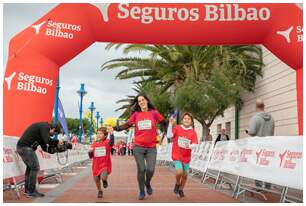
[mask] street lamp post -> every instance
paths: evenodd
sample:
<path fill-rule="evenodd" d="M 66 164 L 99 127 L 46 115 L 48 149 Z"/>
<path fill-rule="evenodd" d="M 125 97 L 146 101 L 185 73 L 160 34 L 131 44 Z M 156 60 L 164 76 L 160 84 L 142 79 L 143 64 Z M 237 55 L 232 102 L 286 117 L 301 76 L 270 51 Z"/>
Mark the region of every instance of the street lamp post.
<path fill-rule="evenodd" d="M 97 116 L 95 116 L 97 120 L 97 131 L 99 127 L 99 122 L 100 114 L 97 110 L 96 115 Z"/>
<path fill-rule="evenodd" d="M 84 88 L 85 84 L 84 86 L 84 83 L 81 83 L 80 91 L 79 89 L 77 92 L 80 96 L 80 105 L 79 110 L 80 114 L 79 125 L 79 135 L 78 142 L 81 143 L 82 133 L 82 114 L 83 98 L 87 93 Z"/>
<path fill-rule="evenodd" d="M 100 125 L 103 126 L 104 121 L 102 116 L 101 115 L 100 121 Z"/>
<path fill-rule="evenodd" d="M 89 108 L 91 112 L 90 125 L 90 145 L 92 143 L 92 139 L 93 125 L 93 112 L 96 108 L 94 106 L 94 102 L 91 102 L 91 106 Z"/>

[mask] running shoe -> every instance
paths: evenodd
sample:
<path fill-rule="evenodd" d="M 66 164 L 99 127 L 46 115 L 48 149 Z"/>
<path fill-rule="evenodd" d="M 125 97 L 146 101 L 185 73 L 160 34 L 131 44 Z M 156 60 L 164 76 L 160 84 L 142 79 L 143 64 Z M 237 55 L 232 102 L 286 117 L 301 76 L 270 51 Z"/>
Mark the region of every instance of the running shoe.
<path fill-rule="evenodd" d="M 30 197 L 28 198 L 33 197 L 42 197 L 46 196 L 42 193 L 40 193 L 36 191 L 31 193 L 30 192 L 26 193 L 27 197 Z"/>
<path fill-rule="evenodd" d="M 175 194 L 178 194 L 179 190 L 179 185 L 175 184 L 174 190 L 173 190 Z"/>
<path fill-rule="evenodd" d="M 148 195 L 152 195 L 153 194 L 153 190 L 150 184 L 148 185 L 146 185 L 147 193 Z"/>
<path fill-rule="evenodd" d="M 144 200 L 145 196 L 145 192 L 140 192 L 139 195 L 138 199 L 140 200 Z"/>
<path fill-rule="evenodd" d="M 98 191 L 97 199 L 98 198 L 102 198 L 103 196 L 103 192 L 102 191 Z"/>
<path fill-rule="evenodd" d="M 185 196 L 183 190 L 179 190 L 178 193 L 180 198 L 183 198 Z"/>
<path fill-rule="evenodd" d="M 102 183 L 103 181 L 103 187 L 106 188 L 108 187 L 108 184 L 107 180 L 103 180 Z"/>

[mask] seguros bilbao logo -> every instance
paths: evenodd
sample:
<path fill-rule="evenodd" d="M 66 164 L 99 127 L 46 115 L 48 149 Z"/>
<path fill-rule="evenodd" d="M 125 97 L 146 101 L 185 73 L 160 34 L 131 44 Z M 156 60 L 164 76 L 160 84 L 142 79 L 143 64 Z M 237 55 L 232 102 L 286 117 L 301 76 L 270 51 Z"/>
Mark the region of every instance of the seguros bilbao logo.
<path fill-rule="evenodd" d="M 13 73 L 6 77 L 5 76 L 5 81 L 7 85 L 7 89 L 10 90 L 12 89 L 12 83 L 15 78 L 16 75 L 17 79 L 17 84 L 13 84 L 16 85 L 16 90 L 22 91 L 33 92 L 41 94 L 46 94 L 48 90 L 48 86 L 49 87 L 53 85 L 53 80 L 48 78 L 34 75 L 27 74 L 23 72 L 19 72 L 18 74 L 15 72 L 13 72 Z"/>

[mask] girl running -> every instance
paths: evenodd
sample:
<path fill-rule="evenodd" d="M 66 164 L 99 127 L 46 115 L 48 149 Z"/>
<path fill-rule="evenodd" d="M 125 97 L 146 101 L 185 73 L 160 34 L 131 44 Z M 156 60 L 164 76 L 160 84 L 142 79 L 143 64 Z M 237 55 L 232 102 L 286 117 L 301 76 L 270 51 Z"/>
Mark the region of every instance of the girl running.
<path fill-rule="evenodd" d="M 112 128 L 100 127 L 97 132 L 96 141 L 92 144 L 90 149 L 89 152 L 89 157 L 93 159 L 92 164 L 92 171 L 95 183 L 98 190 L 98 194 L 97 197 L 102 199 L 103 195 L 103 194 L 101 186 L 101 175 L 102 177 L 103 187 L 106 188 L 108 187 L 107 177 L 111 172 L 111 156 L 110 158 L 111 149 L 114 143 L 114 139 L 113 130 Z M 107 139 L 108 134 L 110 134 L 110 139 Z"/>
<path fill-rule="evenodd" d="M 174 189 L 174 193 L 180 197 L 184 197 L 183 189 L 186 183 L 188 174 L 190 159 L 191 161 L 191 149 L 198 144 L 198 139 L 196 133 L 194 129 L 194 123 L 193 116 L 189 113 L 184 113 L 182 117 L 182 124 L 174 127 L 172 126 L 175 122 L 174 118 L 170 118 L 168 127 L 167 136 L 169 139 L 173 138 L 172 153 L 172 158 L 174 162 L 176 171 L 176 181 Z"/>
<path fill-rule="evenodd" d="M 135 126 L 135 132 L 133 152 L 134 156 L 137 166 L 137 178 L 140 192 L 138 199 L 142 201 L 145 197 L 145 186 L 148 195 L 152 195 L 153 191 L 151 184 L 151 180 L 153 176 L 155 168 L 157 152 L 156 147 L 156 141 L 157 131 L 156 125 L 161 123 L 165 132 L 167 124 L 163 117 L 155 108 L 150 102 L 148 98 L 144 95 L 138 95 L 134 100 L 134 107 L 133 112 L 128 121 L 128 122 L 123 125 L 113 128 L 118 131 L 124 130 L 132 126 Z"/>

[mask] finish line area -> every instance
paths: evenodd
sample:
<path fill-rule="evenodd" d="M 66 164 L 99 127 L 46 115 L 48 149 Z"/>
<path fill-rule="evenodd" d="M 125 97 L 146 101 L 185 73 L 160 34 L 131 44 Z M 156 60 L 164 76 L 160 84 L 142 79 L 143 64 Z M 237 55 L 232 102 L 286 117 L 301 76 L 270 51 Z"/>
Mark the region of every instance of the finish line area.
<path fill-rule="evenodd" d="M 3 203 L 12 203 L 303 203 L 303 103 L 303 10 L 300 4 L 241 4 L 235 3 L 199 4 L 165 4 L 101 3 L 67 4 L 56 5 L 17 33 L 8 40 L 3 90 Z M 17 13 L 7 5 L 6 22 L 18 25 L 21 20 L 9 14 Z M 114 78 L 122 81 L 109 82 L 113 69 L 122 69 Z M 90 55 L 81 57 L 80 62 L 76 57 L 88 48 Z M 63 67 L 75 67 L 75 72 L 66 73 Z M 145 51 L 148 56 L 140 55 L 133 57 L 135 51 Z M 98 42 L 103 43 L 102 47 L 93 49 L 92 45 Z M 84 66 L 98 69 L 99 71 L 81 70 Z M 59 95 L 60 87 L 62 92 L 66 113 Z M 126 104 L 111 112 L 115 104 Z M 124 82 L 136 78 L 141 78 L 140 82 Z M 34 14 L 40 12 L 44 6 L 39 6 Z M 125 110 L 119 118 L 116 111 Z M 74 59 L 80 63 L 66 64 Z M 111 48 L 119 51 L 113 54 Z"/>
<path fill-rule="evenodd" d="M 265 193 L 267 201 L 260 195 L 249 193 L 244 197 L 237 199 L 231 197 L 232 192 L 231 188 L 227 185 L 222 189 L 214 190 L 214 180 L 210 179 L 204 184 L 201 183 L 201 177 L 191 177 L 187 183 L 185 189 L 185 198 L 178 198 L 173 192 L 173 186 L 175 170 L 170 166 L 164 166 L 158 165 L 155 170 L 155 174 L 152 180 L 152 186 L 154 190 L 154 194 L 141 201 L 137 200 L 138 187 L 136 179 L 136 165 L 133 156 L 113 156 L 113 172 L 109 177 L 109 187 L 104 190 L 104 197 L 100 199 L 96 197 L 96 189 L 91 172 L 91 164 L 89 160 L 85 161 L 81 164 L 77 164 L 62 173 L 63 182 L 59 184 L 55 177 L 42 182 L 39 186 L 40 191 L 44 192 L 46 196 L 42 198 L 31 199 L 22 194 L 24 189 L 20 186 L 20 199 L 18 199 L 14 191 L 4 191 L 3 203 L 92 203 L 99 202 L 104 203 L 131 203 L 135 202 L 152 203 L 217 203 L 260 202 L 279 202 L 280 196 L 270 193 Z M 294 195 L 302 195 L 298 193 Z"/>

